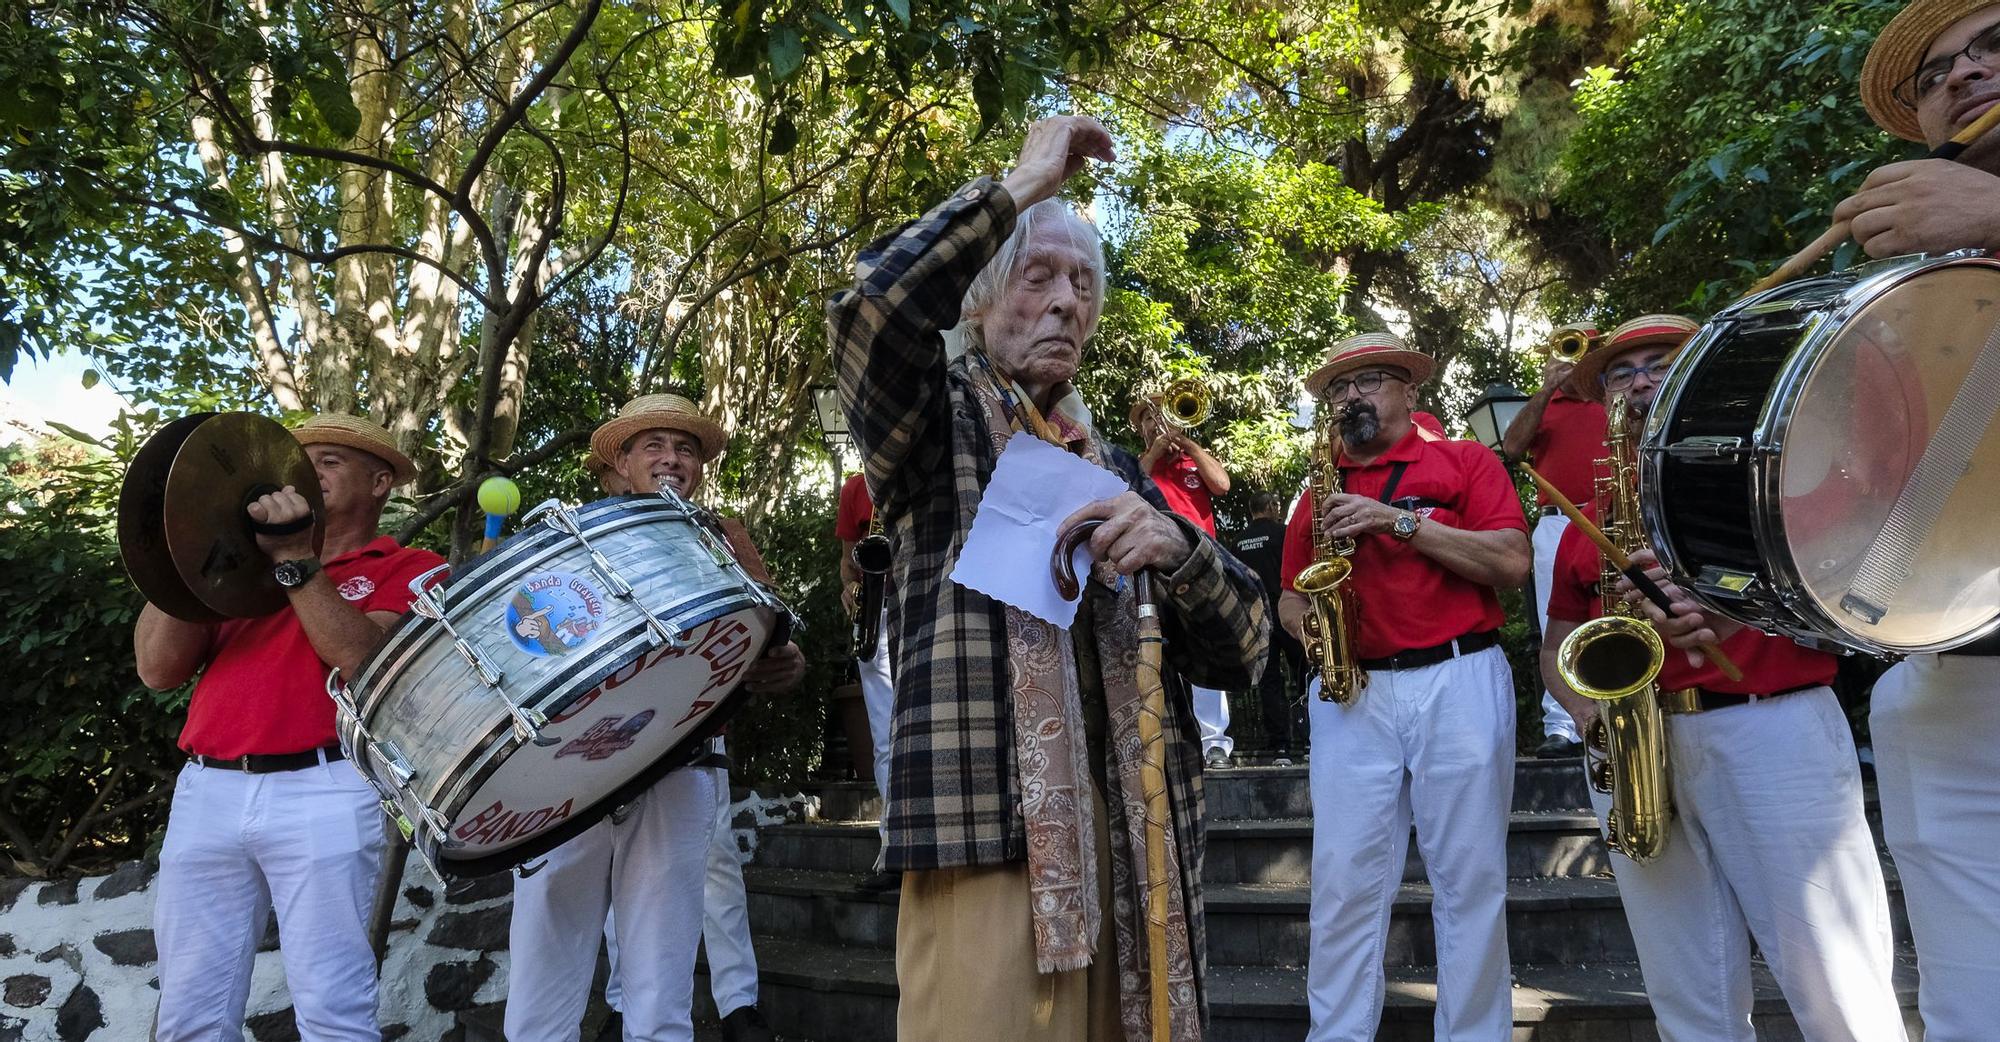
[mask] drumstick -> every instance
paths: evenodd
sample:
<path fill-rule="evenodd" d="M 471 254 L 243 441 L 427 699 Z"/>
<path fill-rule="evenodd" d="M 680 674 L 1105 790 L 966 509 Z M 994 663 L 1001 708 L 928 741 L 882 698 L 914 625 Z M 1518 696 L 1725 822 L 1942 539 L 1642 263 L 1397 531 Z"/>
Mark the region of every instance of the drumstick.
<path fill-rule="evenodd" d="M 1797 277 L 1848 238 L 1849 228 L 1846 221 L 1836 223 L 1810 244 L 1789 258 L 1775 270 L 1751 286 L 1744 296 L 1762 292 Z M 1933 159 L 1955 160 L 1972 144 L 2000 122 L 2000 104 L 1995 104 L 1972 123 L 1928 154 L 1926 158 Z"/>
<path fill-rule="evenodd" d="M 1677 614 L 1670 601 L 1658 585 L 1565 496 L 1529 465 L 1523 462 L 1519 468 L 1529 476 L 1542 491 L 1598 548 L 1600 552 L 1650 600 L 1670 618 Z M 1710 643 L 1702 643 L 1696 648 L 1732 681 L 1740 681 L 1744 678 L 1740 669 L 1721 649 Z"/>

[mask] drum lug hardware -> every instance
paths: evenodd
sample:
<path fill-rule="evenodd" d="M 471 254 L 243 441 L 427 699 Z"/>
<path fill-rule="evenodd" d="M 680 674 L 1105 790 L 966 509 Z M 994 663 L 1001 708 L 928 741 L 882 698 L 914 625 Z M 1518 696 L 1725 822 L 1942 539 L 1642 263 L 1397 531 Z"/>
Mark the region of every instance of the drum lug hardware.
<path fill-rule="evenodd" d="M 1687 438 L 1666 446 L 1667 453 L 1676 460 L 1691 463 L 1733 463 L 1740 459 L 1746 450 L 1743 438 L 1732 436 L 1696 436 Z"/>
<path fill-rule="evenodd" d="M 589 556 L 592 570 L 609 589 L 612 594 L 622 599 L 630 599 L 633 593 L 631 586 L 600 552 L 590 549 Z"/>
<path fill-rule="evenodd" d="M 450 564 L 442 564 L 426 571 L 408 582 L 408 587 L 414 597 L 411 608 L 424 617 L 436 620 L 442 617 L 444 610 L 443 598 L 437 593 L 433 580 L 450 570 Z"/>
<path fill-rule="evenodd" d="M 546 716 L 537 710 L 516 704 L 503 693 L 499 695 L 508 708 L 515 736 L 520 742 L 543 747 L 551 746 L 557 743 L 557 739 L 543 735 L 540 730 L 548 723 Z"/>
<path fill-rule="evenodd" d="M 407 791 L 416 774 L 407 759 L 393 742 L 374 743 L 374 751 L 397 788 Z"/>

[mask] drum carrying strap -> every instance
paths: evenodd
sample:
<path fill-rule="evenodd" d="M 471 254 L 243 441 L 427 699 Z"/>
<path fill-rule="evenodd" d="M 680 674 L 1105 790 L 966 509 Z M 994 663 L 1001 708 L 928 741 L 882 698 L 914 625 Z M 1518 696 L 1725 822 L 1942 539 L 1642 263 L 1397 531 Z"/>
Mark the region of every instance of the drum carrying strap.
<path fill-rule="evenodd" d="M 1864 555 L 1849 590 L 1840 603 L 1844 611 L 1875 625 L 1888 613 L 1913 569 L 1915 561 L 1937 525 L 1946 506 L 2000 406 L 2000 326 L 1996 326 L 1958 389 L 1890 511 L 1877 538 Z"/>

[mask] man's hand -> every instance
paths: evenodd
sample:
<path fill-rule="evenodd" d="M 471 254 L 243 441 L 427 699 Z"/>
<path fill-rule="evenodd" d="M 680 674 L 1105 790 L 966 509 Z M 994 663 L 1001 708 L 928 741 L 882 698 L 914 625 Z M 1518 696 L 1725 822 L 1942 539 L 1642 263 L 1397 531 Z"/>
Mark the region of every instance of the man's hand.
<path fill-rule="evenodd" d="M 1319 519 L 1323 534 L 1331 538 L 1347 538 L 1367 534 L 1388 534 L 1397 518 L 1404 513 L 1402 509 L 1390 506 L 1371 497 L 1345 493 L 1332 493 L 1322 501 Z"/>
<path fill-rule="evenodd" d="M 1570 716 L 1578 735 L 1587 736 L 1590 728 L 1597 718 L 1600 710 L 1599 703 L 1595 700 L 1571 691 L 1559 691 L 1551 690 L 1550 693 Z"/>
<path fill-rule="evenodd" d="M 1834 210 L 1835 223 L 1846 222 L 1853 238 L 1869 256 L 1878 258 L 1918 252 L 1940 252 L 1973 247 L 2000 248 L 2000 177 L 1954 161 L 1926 159 L 1887 164 L 1872 172 L 1858 192 L 1841 202 Z"/>
<path fill-rule="evenodd" d="M 1106 162 L 1116 161 L 1111 136 L 1097 119 L 1086 116 L 1062 116 L 1036 121 L 1028 130 L 1018 162 L 1002 183 L 1014 200 L 1018 212 L 1053 196 L 1064 182 L 1083 168 L 1089 157 Z"/>
<path fill-rule="evenodd" d="M 859 608 L 859 598 L 861 587 L 861 581 L 851 581 L 842 583 L 841 592 L 841 601 L 845 614 L 851 618 L 857 615 Z"/>
<path fill-rule="evenodd" d="M 1670 645 L 1687 652 L 1690 663 L 1698 668 L 1705 663 L 1705 656 L 1695 649 L 1702 644 L 1718 645 L 1744 628 L 1741 624 L 1724 617 L 1707 615 L 1686 591 L 1670 581 L 1653 551 L 1646 549 L 1633 554 L 1632 558 L 1666 595 L 1674 611 L 1670 617 L 1626 579 L 1621 578 L 1614 589 L 1623 600 L 1641 610 Z"/>
<path fill-rule="evenodd" d="M 805 671 L 806 663 L 803 653 L 796 643 L 789 642 L 769 649 L 745 673 L 745 686 L 752 694 L 772 694 L 791 690 L 799 684 Z"/>
<path fill-rule="evenodd" d="M 1095 560 L 1111 567 L 1121 574 L 1130 575 L 1147 568 L 1169 573 L 1184 565 L 1195 548 L 1178 524 L 1135 492 L 1128 491 L 1115 497 L 1097 501 L 1079 509 L 1061 523 L 1059 533 L 1067 533 L 1075 524 L 1100 518 L 1105 522 L 1090 536 L 1089 545 Z"/>
<path fill-rule="evenodd" d="M 251 520 L 260 524 L 283 525 L 309 516 L 312 511 L 309 503 L 293 486 L 287 485 L 280 491 L 264 495 L 247 505 L 246 511 Z M 313 541 L 314 529 L 309 525 L 296 532 L 282 535 L 256 534 L 255 539 L 258 546 L 274 563 L 313 557 L 316 552 Z"/>
<path fill-rule="evenodd" d="M 1574 363 L 1561 359 L 1552 355 L 1543 362 L 1541 374 L 1541 388 L 1559 388 L 1569 379 L 1575 368 Z"/>

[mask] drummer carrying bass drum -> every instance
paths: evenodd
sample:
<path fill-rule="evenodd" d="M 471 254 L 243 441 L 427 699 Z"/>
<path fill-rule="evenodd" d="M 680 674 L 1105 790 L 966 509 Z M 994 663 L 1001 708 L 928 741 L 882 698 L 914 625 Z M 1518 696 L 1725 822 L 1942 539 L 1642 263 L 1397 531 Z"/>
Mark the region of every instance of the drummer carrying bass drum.
<path fill-rule="evenodd" d="M 351 675 L 413 598 L 407 583 L 444 561 L 431 552 L 402 546 L 376 530 L 391 488 L 412 480 L 416 470 L 381 426 L 357 417 L 324 413 L 294 430 L 319 480 L 325 508 L 323 544 L 316 555 L 311 525 L 292 533 L 256 535 L 290 603 L 271 615 L 212 624 L 184 622 L 146 604 L 135 627 L 134 648 L 140 680 L 157 691 L 176 687 L 200 673 L 179 745 L 191 758 L 177 778 L 160 865 L 154 916 L 159 968 L 158 1042 L 240 1037 L 256 950 L 272 908 L 277 914 L 285 972 L 300 1035 L 311 1042 L 378 1040 L 376 968 L 367 928 L 385 839 L 376 792 L 342 756 L 325 687 L 330 666 Z M 310 516 L 308 501 L 289 485 L 246 506 L 253 523 L 278 528 Z"/>
<path fill-rule="evenodd" d="M 682 1042 L 692 1040 L 693 971 L 703 923 L 704 881 L 717 808 L 716 771 L 683 768 L 670 773 L 629 804 L 518 872 L 510 933 L 511 960 L 504 1033 L 511 1042 L 567 1042 L 578 1038 L 607 914 L 615 915 L 625 1038 Z M 640 495 L 655 495 L 664 485 L 689 498 L 701 487 L 706 465 L 719 455 L 728 438 L 721 425 L 678 394 L 654 394 L 634 399 L 592 435 L 592 454 Z M 771 648 L 746 674 L 745 686 L 752 694 L 770 694 L 793 688 L 804 674 L 804 656 L 794 643 Z M 740 526 L 724 521 L 723 528 L 738 559 L 753 573 L 761 573 L 761 562 Z"/>
<path fill-rule="evenodd" d="M 1990 637 L 1942 655 L 1915 655 L 1893 666 L 1874 687 L 1871 721 L 1884 830 L 1901 882 L 1918 955 L 1920 1009 L 1927 1042 L 1989 1042 L 2000 1016 L 2000 780 L 2000 640 Z M 2000 97 L 2000 4 L 1984 0 L 1916 0 L 1887 23 L 1862 67 L 1861 96 L 1877 125 L 1898 137 L 1936 147 L 1973 122 Z M 2000 134 L 1987 133 L 1955 161 L 1928 159 L 1889 164 L 1872 172 L 1859 192 L 1839 204 L 1833 215 L 1871 257 L 2000 248 Z M 1661 626 L 1677 648 L 1727 638 L 1738 627 L 1727 619 L 1703 616 L 1689 598 L 1675 590 L 1680 616 Z M 1992 581 L 1990 572 L 1965 575 L 1966 586 Z M 1965 300 L 1968 309 L 1988 302 Z"/>

